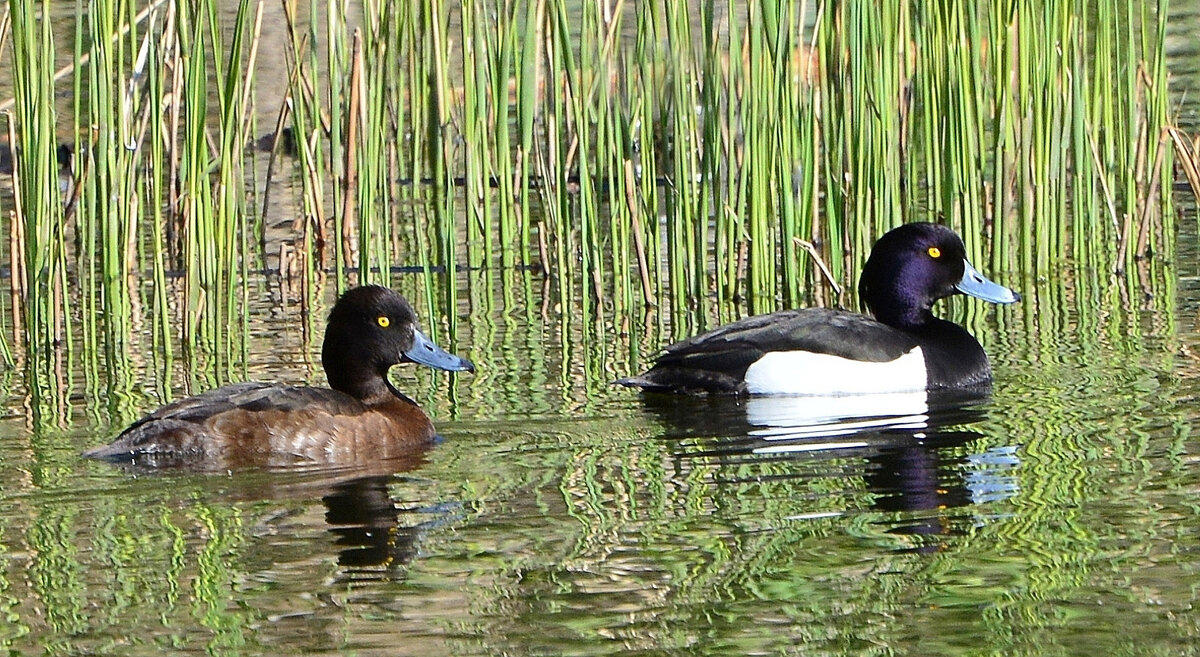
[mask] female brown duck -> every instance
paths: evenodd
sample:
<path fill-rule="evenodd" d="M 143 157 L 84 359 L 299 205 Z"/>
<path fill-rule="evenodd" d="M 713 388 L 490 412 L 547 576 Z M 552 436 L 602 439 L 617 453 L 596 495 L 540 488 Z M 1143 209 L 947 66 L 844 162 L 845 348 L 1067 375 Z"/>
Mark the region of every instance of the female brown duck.
<path fill-rule="evenodd" d="M 334 306 L 329 318 L 322 351 L 322 361 L 331 389 L 250 382 L 230 385 L 166 405 L 127 428 L 111 444 L 86 451 L 85 457 L 135 461 L 147 465 L 187 465 L 213 468 L 300 463 L 365 463 L 398 456 L 434 438 L 434 426 L 416 403 L 398 391 L 386 377 L 391 365 L 413 362 L 448 371 L 475 371 L 471 361 L 442 350 L 418 330 L 414 310 L 402 296 L 382 286 L 364 286 L 347 291 Z"/>

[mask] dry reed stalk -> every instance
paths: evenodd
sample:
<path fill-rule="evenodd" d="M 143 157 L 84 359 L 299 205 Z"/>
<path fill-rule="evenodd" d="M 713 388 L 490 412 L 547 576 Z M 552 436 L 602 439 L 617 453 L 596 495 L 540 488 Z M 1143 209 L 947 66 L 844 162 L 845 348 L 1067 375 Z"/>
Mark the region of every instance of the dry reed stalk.
<path fill-rule="evenodd" d="M 353 250 L 356 221 L 356 191 L 358 176 L 358 144 L 361 119 L 360 112 L 363 61 L 360 29 L 355 29 L 353 39 L 351 58 L 352 63 L 349 88 L 350 94 L 346 115 L 347 127 L 344 166 L 342 221 L 342 254 L 347 265 L 356 259 Z M 359 270 L 359 277 L 361 282 L 366 272 Z"/>
<path fill-rule="evenodd" d="M 1167 127 L 1166 130 L 1172 141 L 1175 151 L 1179 158 L 1179 162 L 1193 195 L 1200 201 L 1200 137 L 1189 141 L 1184 133 L 1176 127 Z"/>
<path fill-rule="evenodd" d="M 657 301 L 654 297 L 649 267 L 647 262 L 641 215 L 641 209 L 636 197 L 636 179 L 632 161 L 626 159 L 624 166 L 626 201 L 631 219 L 634 246 L 644 302 L 650 306 L 657 305 Z"/>

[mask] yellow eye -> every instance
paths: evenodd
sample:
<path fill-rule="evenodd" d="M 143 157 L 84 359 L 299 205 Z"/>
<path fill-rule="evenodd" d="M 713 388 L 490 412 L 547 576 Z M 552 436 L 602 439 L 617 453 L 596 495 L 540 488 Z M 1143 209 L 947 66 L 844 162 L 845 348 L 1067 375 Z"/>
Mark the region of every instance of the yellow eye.
<path fill-rule="evenodd" d="M 390 318 L 387 316 L 379 316 L 377 319 L 377 323 L 380 327 L 384 328 L 388 328 L 390 324 Z"/>
<path fill-rule="evenodd" d="M 929 256 L 936 259 L 941 257 L 941 251 L 937 246 L 932 246 L 928 248 L 927 252 Z"/>

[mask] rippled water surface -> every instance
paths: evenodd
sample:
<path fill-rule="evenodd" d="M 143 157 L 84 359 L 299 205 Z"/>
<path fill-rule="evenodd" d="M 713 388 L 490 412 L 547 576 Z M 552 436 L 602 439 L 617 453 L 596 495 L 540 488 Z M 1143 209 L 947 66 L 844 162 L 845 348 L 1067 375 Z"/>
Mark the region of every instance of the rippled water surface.
<path fill-rule="evenodd" d="M 609 384 L 645 365 L 661 346 L 690 331 L 661 316 L 585 316 L 556 285 L 526 271 L 459 273 L 460 319 L 421 317 L 430 336 L 479 364 L 478 374 L 453 376 L 397 367 L 392 379 L 433 415 L 442 438 L 406 459 L 359 470 L 200 472 L 134 470 L 78 457 L 164 400 L 241 378 L 324 385 L 317 358 L 325 306 L 306 315 L 275 277 L 258 274 L 251 282 L 245 364 L 219 371 L 205 354 L 164 356 L 151 326 L 139 324 L 135 352 L 92 360 L 63 347 L 60 390 L 30 390 L 23 371 L 0 371 L 0 646 L 13 654 L 413 655 L 804 654 L 1182 655 L 1200 653 L 1200 449 L 1193 434 L 1200 422 L 1200 232 L 1191 203 L 1182 203 L 1176 252 L 1118 274 L 1065 262 L 1037 274 L 985 272 L 1024 294 L 1022 303 L 1002 308 L 959 300 L 938 310 L 970 326 L 992 358 L 997 383 L 987 399 L 872 399 L 870 423 L 830 421 L 851 411 L 793 400 L 654 399 Z M 1173 84 L 1183 98 L 1197 75 L 1193 3 L 1175 3 L 1180 20 L 1172 23 Z M 395 287 L 413 296 L 419 284 L 400 272 Z M 1184 125 L 1195 124 L 1195 102 L 1180 107 Z"/>
<path fill-rule="evenodd" d="M 79 451 L 109 439 L 126 423 L 157 404 L 160 361 L 135 356 L 127 373 L 100 373 L 101 389 L 71 395 L 62 413 L 32 413 L 18 376 L 8 372 L 8 413 L 0 427 L 4 484 L 0 500 L 0 642 L 15 653 L 158 655 L 162 649 L 219 654 L 823 654 L 1186 654 L 1200 641 L 1200 617 L 1194 610 L 1200 573 L 1197 419 L 1200 283 L 1195 236 L 1184 234 L 1177 258 L 1118 276 L 1070 266 L 1035 278 L 995 273 L 1026 296 L 1016 307 L 955 304 L 949 311 L 970 325 L 992 355 L 997 375 L 994 396 L 980 400 L 898 400 L 878 426 L 808 428 L 794 400 L 712 401 L 645 398 L 607 382 L 641 364 L 669 337 L 655 317 L 582 323 L 546 301 L 538 276 L 471 273 L 460 278 L 473 320 L 459 322 L 456 348 L 480 364 L 479 374 L 450 378 L 401 368 L 394 379 L 434 413 L 443 439 L 428 449 L 370 471 L 190 473 L 137 471 L 79 459 Z M 249 378 L 321 382 L 294 305 L 281 303 L 265 278 L 253 317 Z M 171 384 L 180 395 L 190 379 L 176 362 Z M 447 342 L 445 329 L 434 323 L 428 331 Z"/>

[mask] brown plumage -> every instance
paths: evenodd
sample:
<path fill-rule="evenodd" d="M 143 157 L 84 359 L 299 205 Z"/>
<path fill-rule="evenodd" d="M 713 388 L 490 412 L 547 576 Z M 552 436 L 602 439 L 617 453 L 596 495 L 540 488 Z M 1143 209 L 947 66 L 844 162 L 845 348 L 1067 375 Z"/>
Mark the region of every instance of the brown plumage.
<path fill-rule="evenodd" d="M 233 384 L 168 404 L 131 425 L 110 444 L 87 451 L 85 457 L 135 461 L 144 465 L 180 465 L 219 469 L 250 466 L 277 466 L 297 463 L 338 464 L 363 464 L 396 457 L 433 439 L 435 430 L 427 415 L 387 380 L 389 367 L 406 361 L 450 371 L 475 371 L 470 361 L 441 350 L 417 329 L 415 313 L 405 299 L 391 290 L 374 285 L 347 291 L 332 310 L 323 345 L 322 362 L 332 388 L 322 388 L 259 383 Z"/>

